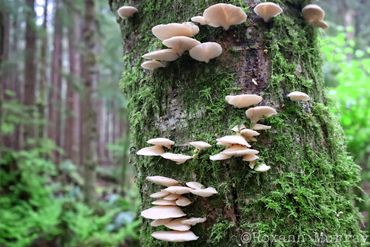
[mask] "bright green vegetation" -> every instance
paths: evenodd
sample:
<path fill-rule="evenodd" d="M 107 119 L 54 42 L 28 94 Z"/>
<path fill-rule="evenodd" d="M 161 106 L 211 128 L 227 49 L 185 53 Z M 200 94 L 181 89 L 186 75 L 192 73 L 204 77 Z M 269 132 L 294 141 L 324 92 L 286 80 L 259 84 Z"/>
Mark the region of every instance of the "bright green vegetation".
<path fill-rule="evenodd" d="M 269 24 L 248 20 L 245 24 L 233 27 L 228 31 L 203 26 L 196 38 L 203 42 L 216 40 L 221 43 L 225 51 L 221 57 L 207 64 L 196 62 L 186 55 L 151 74 L 143 71 L 140 67 L 142 53 L 161 48 L 160 42 L 149 32 L 152 26 L 162 23 L 187 21 L 190 17 L 202 13 L 205 7 L 204 1 L 144 1 L 138 5 L 140 13 L 132 19 L 120 21 L 124 40 L 124 71 L 120 86 L 129 97 L 129 103 L 132 143 L 132 164 L 137 168 L 139 188 L 142 194 L 142 207 L 149 208 L 151 200 L 149 194 L 160 189 L 144 180 L 147 175 L 159 175 L 171 177 L 184 181 L 196 180 L 208 186 L 214 186 L 220 194 L 207 199 L 191 198 L 195 202 L 184 210 L 191 216 L 208 216 L 207 223 L 191 228 L 201 237 L 198 241 L 186 244 L 186 246 L 233 246 L 239 243 L 243 232 L 256 233 L 261 235 L 308 236 L 303 246 L 317 246 L 313 235 L 321 233 L 326 236 L 350 234 L 360 237 L 357 212 L 353 205 L 355 198 L 353 190 L 359 180 L 359 168 L 347 155 L 342 133 L 336 119 L 329 111 L 326 105 L 321 68 L 322 63 L 317 42 L 317 32 L 305 24 L 299 14 L 301 5 L 294 1 L 294 5 L 284 5 L 287 12 Z M 247 123 L 243 110 L 235 109 L 225 103 L 224 98 L 228 93 L 251 92 L 260 94 L 265 99 L 263 103 L 277 108 L 279 115 L 263 122 L 272 126 L 271 130 L 263 132 L 253 147 L 260 151 L 261 161 L 273 167 L 267 174 L 259 174 L 251 171 L 247 165 L 238 159 L 222 162 L 209 162 L 209 155 L 216 153 L 222 149 L 215 144 L 215 138 L 232 133 L 230 128 L 237 124 Z M 211 143 L 214 147 L 200 154 L 194 159 L 182 165 L 177 165 L 159 158 L 134 157 L 135 151 L 147 145 L 146 140 L 156 136 L 165 136 L 180 144 L 196 140 L 202 140 Z M 253 88 L 250 81 L 244 81 L 237 69 L 242 66 L 244 60 L 253 59 L 255 49 L 262 49 L 258 46 L 265 47 L 267 59 L 271 60 L 270 79 L 264 82 L 267 86 L 259 89 Z M 154 230 L 145 219 L 142 225 L 140 238 L 142 246 L 170 246 L 165 243 L 152 239 L 150 235 Z M 305 91 L 314 100 L 308 104 L 290 102 L 284 95 L 294 90 Z M 333 242 L 325 246 L 362 246 L 360 242 Z M 186 147 L 176 147 L 171 151 L 189 154 L 193 151 Z M 275 241 L 273 246 L 296 246 L 296 244 Z M 229 1 L 242 6 L 248 12 L 252 12 L 241 1 Z M 272 246 L 255 241 L 251 246 Z M 233 49 L 239 45 L 246 50 L 240 53 Z M 250 27 L 254 33 L 250 36 L 245 32 Z M 207 1 L 208 6 L 217 1 Z M 120 6 L 113 3 L 113 10 Z M 279 1 L 283 4 L 293 1 Z M 263 37 L 258 40 L 257 33 Z"/>

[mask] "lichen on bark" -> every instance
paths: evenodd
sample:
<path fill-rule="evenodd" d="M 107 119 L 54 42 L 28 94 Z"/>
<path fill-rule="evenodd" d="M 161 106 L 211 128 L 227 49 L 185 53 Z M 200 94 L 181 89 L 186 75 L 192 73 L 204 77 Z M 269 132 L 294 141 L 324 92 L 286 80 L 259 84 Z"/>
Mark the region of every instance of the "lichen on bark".
<path fill-rule="evenodd" d="M 141 55 L 149 51 L 161 48 L 161 43 L 149 32 L 152 26 L 163 23 L 189 21 L 192 16 L 201 14 L 206 7 L 219 1 L 162 0 L 130 1 L 139 9 L 139 14 L 128 20 L 118 19 L 122 32 L 124 52 L 124 62 L 123 75 L 120 84 L 122 90 L 129 98 L 131 145 L 131 164 L 137 168 L 137 183 L 141 192 L 142 208 L 148 208 L 151 204 L 150 193 L 157 191 L 158 187 L 144 181 L 147 175 L 159 175 L 171 177 L 184 182 L 194 180 L 216 188 L 220 194 L 206 199 L 191 197 L 194 203 L 184 209 L 189 216 L 207 216 L 207 222 L 191 228 L 200 238 L 186 246 L 234 246 L 242 243 L 241 237 L 243 233 L 271 236 L 306 236 L 304 243 L 286 243 L 279 239 L 265 243 L 254 239 L 246 246 L 319 246 L 314 237 L 316 233 L 323 236 L 346 235 L 361 236 L 358 213 L 352 202 L 356 199 L 352 191 L 359 179 L 359 168 L 347 155 L 341 129 L 336 120 L 329 112 L 325 96 L 317 38 L 318 32 L 304 22 L 299 10 L 309 1 L 276 0 L 284 9 L 284 14 L 266 24 L 253 14 L 254 1 L 225 1 L 242 7 L 248 14 L 247 23 L 231 27 L 228 31 L 200 25 L 200 33 L 195 37 L 202 42 L 215 41 L 221 44 L 224 49 L 223 55 L 207 64 L 196 62 L 186 55 L 153 73 L 147 73 L 140 68 Z M 248 123 L 243 110 L 233 108 L 225 103 L 224 98 L 227 94 L 256 93 L 264 98 L 262 105 L 269 105 L 278 109 L 278 115 L 263 122 L 273 128 L 262 133 L 254 147 L 260 151 L 261 160 L 273 168 L 267 173 L 257 174 L 238 158 L 225 162 L 210 162 L 208 156 L 222 150 L 214 144 L 217 137 L 231 133 L 230 128 L 237 124 Z M 147 146 L 146 140 L 157 136 L 165 136 L 181 144 L 196 140 L 202 140 L 213 144 L 213 148 L 201 153 L 194 159 L 182 165 L 177 165 L 159 158 L 134 157 L 137 149 Z M 143 220 L 140 236 L 142 246 L 167 246 L 169 244 L 152 239 L 150 235 L 154 230 L 147 220 Z M 289 101 L 285 96 L 294 89 L 308 93 L 312 99 L 311 103 L 304 104 Z M 360 242 L 333 242 L 324 246 L 362 246 Z M 190 154 L 193 149 L 184 145 L 174 146 L 174 152 Z M 126 2 L 117 0 L 110 0 L 113 12 Z"/>

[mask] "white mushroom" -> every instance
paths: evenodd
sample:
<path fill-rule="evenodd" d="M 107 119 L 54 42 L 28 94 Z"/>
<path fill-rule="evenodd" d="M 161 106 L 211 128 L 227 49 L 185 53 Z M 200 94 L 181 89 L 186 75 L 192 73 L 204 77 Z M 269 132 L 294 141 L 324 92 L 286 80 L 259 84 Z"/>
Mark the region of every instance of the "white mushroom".
<path fill-rule="evenodd" d="M 192 190 L 190 188 L 183 186 L 171 186 L 165 189 L 164 190 L 173 194 L 179 194 L 179 195 L 188 193 Z"/>
<path fill-rule="evenodd" d="M 274 16 L 280 15 L 283 11 L 281 7 L 278 4 L 270 2 L 263 2 L 265 3 L 260 3 L 254 8 L 254 12 L 261 17 L 262 17 L 265 22 L 267 22 L 271 20 L 271 18 L 276 17 Z"/>
<path fill-rule="evenodd" d="M 181 196 L 176 200 L 175 204 L 178 206 L 183 207 L 190 205 L 192 202 L 187 198 L 183 196 Z"/>
<path fill-rule="evenodd" d="M 209 143 L 202 141 L 195 141 L 193 142 L 189 142 L 189 144 L 193 146 L 199 150 L 202 150 L 212 147 Z"/>
<path fill-rule="evenodd" d="M 170 229 L 172 230 L 181 231 L 188 231 L 190 229 L 190 225 L 187 225 L 180 222 L 185 219 L 183 218 L 179 218 L 181 219 L 175 219 L 171 221 L 164 224 L 164 226 L 165 226 Z"/>
<path fill-rule="evenodd" d="M 192 159 L 192 156 L 185 155 L 181 154 L 176 154 L 168 152 L 166 153 L 161 154 L 162 158 L 167 159 L 173 161 L 177 164 L 182 164 L 186 162 L 187 160 Z"/>
<path fill-rule="evenodd" d="M 248 109 L 246 112 L 246 116 L 251 120 L 252 124 L 254 124 L 258 122 L 260 120 L 264 118 L 270 117 L 277 114 L 276 110 L 274 108 L 267 106 L 259 106 Z"/>
<path fill-rule="evenodd" d="M 195 235 L 192 231 L 183 231 L 185 232 L 177 231 L 157 231 L 159 232 L 154 232 L 152 233 L 152 237 L 159 240 L 170 242 L 180 242 L 193 241 L 198 239 L 199 237 Z"/>
<path fill-rule="evenodd" d="M 162 198 L 165 200 L 168 200 L 173 201 L 177 200 L 181 195 L 177 194 L 170 193 L 168 192 L 170 194 Z"/>
<path fill-rule="evenodd" d="M 186 51 L 187 51 L 200 44 L 202 44 L 197 40 L 189 37 L 183 36 L 176 36 L 165 40 L 162 42 L 166 47 L 171 48 L 180 56 Z"/>
<path fill-rule="evenodd" d="M 260 134 L 260 133 L 254 130 L 249 129 L 245 128 L 240 131 L 240 134 L 248 141 L 256 141 L 256 140 L 255 136 L 259 136 Z"/>
<path fill-rule="evenodd" d="M 190 188 L 195 189 L 203 189 L 204 187 L 205 186 L 200 183 L 196 182 L 187 182 L 186 185 L 187 186 Z"/>
<path fill-rule="evenodd" d="M 309 4 L 302 9 L 303 16 L 306 21 L 307 22 L 313 26 L 323 28 L 321 29 L 325 29 L 328 28 L 328 24 L 324 21 L 325 13 L 325 11 L 319 6 L 315 4 Z"/>
<path fill-rule="evenodd" d="M 218 193 L 215 188 L 211 187 L 209 187 L 205 189 L 199 189 L 191 190 L 190 193 L 191 193 L 198 196 L 205 197 L 209 197 L 215 194 L 219 194 Z"/>
<path fill-rule="evenodd" d="M 173 186 L 179 184 L 179 182 L 177 180 L 170 178 L 162 176 L 147 176 L 146 179 L 147 180 L 153 183 L 164 186 Z"/>
<path fill-rule="evenodd" d="M 152 202 L 153 205 L 162 206 L 176 206 L 176 205 L 175 201 L 172 201 L 161 199 L 157 200 L 156 200 Z"/>
<path fill-rule="evenodd" d="M 247 161 L 249 162 L 254 161 L 260 158 L 255 154 L 247 154 L 243 156 L 243 161 Z"/>
<path fill-rule="evenodd" d="M 210 160 L 214 161 L 218 161 L 230 159 L 232 156 L 221 153 L 220 153 L 210 156 Z"/>
<path fill-rule="evenodd" d="M 173 219 L 171 218 L 167 219 L 158 219 L 151 222 L 150 225 L 153 227 L 157 227 L 165 224 L 171 221 Z"/>
<path fill-rule="evenodd" d="M 220 27 L 220 26 L 224 28 L 224 30 L 228 30 L 231 25 L 237 25 L 245 22 L 247 18 L 247 16 L 243 10 L 241 8 L 231 4 L 219 3 L 209 7 L 204 11 L 203 15 L 205 22 L 209 25 L 213 27 Z"/>
<path fill-rule="evenodd" d="M 163 147 L 161 146 L 152 146 L 150 147 L 146 147 L 141 149 L 136 153 L 137 155 L 148 156 L 159 156 L 163 154 L 164 152 Z"/>
<path fill-rule="evenodd" d="M 147 209 L 141 212 L 141 216 L 148 219 L 154 219 L 152 220 L 162 219 L 175 218 L 179 218 L 187 215 L 182 211 L 180 207 L 176 206 L 154 206 L 154 207 Z"/>
<path fill-rule="evenodd" d="M 261 164 L 254 168 L 255 171 L 261 172 L 265 172 L 271 169 L 271 167 L 266 165 L 267 164 Z"/>
<path fill-rule="evenodd" d="M 201 62 L 206 62 L 207 64 L 210 60 L 219 56 L 222 54 L 222 46 L 215 42 L 206 42 L 198 45 L 192 48 L 189 52 L 190 56 L 194 59 Z"/>
<path fill-rule="evenodd" d="M 148 145 L 149 144 L 160 146 L 163 146 L 169 149 L 171 148 L 171 146 L 175 144 L 175 142 L 169 139 L 160 137 L 158 138 L 153 138 L 147 141 Z"/>
<path fill-rule="evenodd" d="M 162 198 L 170 194 L 169 192 L 163 190 L 158 192 L 157 192 L 150 195 L 151 198 Z"/>
<path fill-rule="evenodd" d="M 252 129 L 255 130 L 267 130 L 271 129 L 271 126 L 260 124 L 255 124 Z"/>
<path fill-rule="evenodd" d="M 199 27 L 193 23 L 191 22 L 186 22 L 184 23 L 177 23 L 161 24 L 153 27 L 152 30 L 153 35 L 155 36 L 162 41 L 176 36 L 184 36 L 191 37 L 199 33 Z"/>
<path fill-rule="evenodd" d="M 206 221 L 206 217 L 201 218 L 197 218 L 193 217 L 188 219 L 183 219 L 181 222 L 181 223 L 189 225 L 193 225 L 192 226 L 197 224 L 200 223 L 204 223 Z"/>
<path fill-rule="evenodd" d="M 309 101 L 310 99 L 310 97 L 306 94 L 302 92 L 296 91 L 294 91 L 292 92 L 287 95 L 290 99 L 290 100 L 295 101 Z"/>
<path fill-rule="evenodd" d="M 221 152 L 223 154 L 236 157 L 240 157 L 249 154 L 256 154 L 260 153 L 256 150 L 247 148 L 247 147 L 239 145 L 232 145 L 232 146 L 228 148 Z"/>
<path fill-rule="evenodd" d="M 191 21 L 194 22 L 199 23 L 201 25 L 206 25 L 207 23 L 207 22 L 203 16 L 195 16 L 191 18 Z"/>
<path fill-rule="evenodd" d="M 229 104 L 234 106 L 237 108 L 246 108 L 252 105 L 255 105 L 261 102 L 262 101 L 262 97 L 258 95 L 254 94 L 242 94 L 240 95 L 229 95 L 225 97 L 225 99 Z"/>
<path fill-rule="evenodd" d="M 217 139 L 218 144 L 226 146 L 236 145 L 237 144 L 248 147 L 252 147 L 251 146 L 242 136 L 236 135 L 229 135 Z"/>
<path fill-rule="evenodd" d="M 159 68 L 165 67 L 165 65 L 158 61 L 154 60 L 149 60 L 151 61 L 146 61 L 141 64 L 141 66 L 144 70 L 145 69 L 152 71 Z"/>
<path fill-rule="evenodd" d="M 169 61 L 167 62 L 175 61 L 179 56 L 174 49 L 163 49 L 161 50 L 154 51 L 144 54 L 142 57 L 146 59 L 150 59 L 162 61 Z"/>
<path fill-rule="evenodd" d="M 122 18 L 124 19 L 125 18 L 133 16 L 134 14 L 138 12 L 138 11 L 135 7 L 129 6 L 124 6 L 120 7 L 117 11 L 118 15 Z"/>

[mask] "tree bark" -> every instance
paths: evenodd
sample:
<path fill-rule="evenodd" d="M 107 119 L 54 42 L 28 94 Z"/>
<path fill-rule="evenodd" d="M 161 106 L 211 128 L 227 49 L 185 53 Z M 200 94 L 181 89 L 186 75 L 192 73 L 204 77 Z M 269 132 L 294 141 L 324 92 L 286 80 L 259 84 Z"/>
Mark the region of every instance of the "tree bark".
<path fill-rule="evenodd" d="M 82 98 L 82 117 L 81 140 L 82 158 L 81 162 L 84 167 L 84 175 L 85 185 L 84 183 L 85 200 L 89 205 L 93 205 L 95 202 L 95 192 L 96 170 L 97 163 L 96 150 L 96 141 L 97 137 L 96 122 L 96 113 L 94 108 L 95 104 L 93 99 L 94 91 L 94 81 L 96 70 L 95 66 L 96 62 L 94 51 L 95 49 L 95 28 L 96 17 L 94 0 L 85 0 L 85 7 L 84 23 L 83 36 L 83 41 L 85 45 L 85 49 L 83 52 L 83 62 L 82 71 L 84 87 L 84 90 Z"/>
<path fill-rule="evenodd" d="M 25 66 L 24 81 L 25 85 L 24 90 L 24 104 L 29 107 L 31 120 L 34 116 L 34 112 L 33 107 L 35 106 L 35 102 L 36 96 L 35 97 L 36 79 L 37 72 L 36 61 L 36 32 L 36 13 L 34 9 L 35 5 L 35 0 L 26 0 L 26 4 L 27 8 L 25 10 L 26 21 L 25 42 Z M 33 138 L 35 133 L 35 127 L 32 122 L 29 124 L 25 124 L 24 129 L 24 140 L 27 140 L 29 138 Z"/>
<path fill-rule="evenodd" d="M 359 168 L 347 155 L 341 129 L 326 105 L 317 36 L 317 31 L 305 23 L 301 15 L 301 10 L 308 1 L 300 0 L 277 0 L 285 12 L 268 23 L 264 22 L 251 11 L 258 1 L 224 1 L 247 8 L 248 19 L 246 23 L 231 27 L 228 31 L 207 26 L 200 26 L 200 33 L 195 37 L 202 42 L 213 41 L 220 43 L 224 54 L 206 64 L 195 61 L 186 54 L 165 68 L 149 73 L 140 68 L 142 54 L 161 47 L 149 29 L 157 24 L 188 21 L 190 17 L 201 14 L 209 5 L 219 2 L 215 0 L 192 0 L 156 1 L 130 1 L 139 10 L 138 14 L 126 20 L 117 17 L 122 32 L 125 64 L 121 86 L 129 97 L 131 149 L 131 164 L 137 168 L 137 183 L 141 192 L 142 210 L 151 207 L 152 199 L 148 196 L 161 188 L 146 181 L 144 177 L 158 175 L 174 178 L 182 182 L 197 181 L 207 186 L 214 186 L 220 194 L 208 198 L 190 197 L 194 202 L 183 210 L 190 216 L 199 217 L 207 216 L 207 222 L 191 228 L 200 239 L 185 246 L 318 246 L 322 244 L 314 239 L 316 233 L 327 238 L 337 235 L 353 235 L 360 237 L 358 212 L 353 203 L 355 196 L 352 190 L 359 180 Z M 222 162 L 210 162 L 209 156 L 223 150 L 216 146 L 215 138 L 232 134 L 230 128 L 238 124 L 249 124 L 244 111 L 230 106 L 224 101 L 227 94 L 251 93 L 261 95 L 264 99 L 260 105 L 268 105 L 277 109 L 278 115 L 260 122 L 272 126 L 272 130 L 262 131 L 253 148 L 259 150 L 259 161 L 273 167 L 266 173 L 255 173 L 243 160 L 235 158 Z M 190 141 L 202 140 L 210 143 L 214 146 L 183 165 L 178 165 L 157 157 L 136 157 L 134 153 L 139 149 L 148 146 L 147 139 L 160 136 L 170 138 L 178 143 L 170 152 L 192 154 L 192 149 L 184 144 Z M 143 220 L 140 233 L 141 246 L 169 246 L 164 242 L 155 240 L 150 236 L 155 230 L 148 220 Z M 291 102 L 285 95 L 294 90 L 306 92 L 313 99 L 308 103 Z M 292 235 L 295 239 L 304 238 L 305 243 L 287 242 L 278 239 L 272 240 L 274 236 L 289 239 Z M 114 14 L 125 1 L 109 0 Z M 361 238 L 357 242 L 352 242 L 347 246 L 362 246 Z M 250 234 L 252 240 L 243 239 L 246 234 Z"/>

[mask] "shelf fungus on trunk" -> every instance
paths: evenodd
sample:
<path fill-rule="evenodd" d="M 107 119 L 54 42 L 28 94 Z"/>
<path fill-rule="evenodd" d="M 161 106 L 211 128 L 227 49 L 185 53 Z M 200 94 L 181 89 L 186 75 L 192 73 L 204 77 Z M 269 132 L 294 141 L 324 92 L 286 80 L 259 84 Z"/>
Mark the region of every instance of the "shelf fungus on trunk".
<path fill-rule="evenodd" d="M 323 29 L 327 29 L 329 27 L 327 23 L 324 21 L 325 15 L 325 11 L 319 6 L 315 4 L 308 4 L 310 5 L 306 5 L 302 10 L 302 13 L 304 18 L 306 22 L 315 27 L 319 27 Z"/>
<path fill-rule="evenodd" d="M 296 91 L 294 91 L 290 93 L 286 96 L 290 98 L 290 100 L 295 101 L 309 101 L 310 99 L 310 97 L 306 94 L 302 92 Z"/>
<path fill-rule="evenodd" d="M 221 55 L 223 51 L 221 45 L 215 42 L 206 42 L 198 45 L 192 48 L 189 52 L 190 56 L 194 59 L 198 61 L 208 63 L 210 60 L 215 58 Z"/>
<path fill-rule="evenodd" d="M 254 12 L 259 16 L 266 22 L 269 22 L 272 18 L 277 16 L 281 14 L 283 11 L 283 10 L 278 4 L 270 2 L 263 2 L 265 3 L 260 3 L 254 8 Z"/>
<path fill-rule="evenodd" d="M 240 95 L 229 95 L 225 97 L 226 102 L 231 105 L 232 105 L 237 108 L 246 108 L 252 105 L 254 105 L 258 104 L 262 101 L 262 97 L 258 95 L 254 94 L 242 94 Z"/>
<path fill-rule="evenodd" d="M 122 19 L 131 17 L 132 16 L 136 13 L 138 12 L 137 8 L 130 6 L 123 6 L 121 7 L 117 10 L 118 15 L 122 18 Z"/>
<path fill-rule="evenodd" d="M 155 36 L 162 41 L 176 36 L 184 36 L 191 37 L 199 33 L 199 27 L 193 23 L 191 22 L 185 22 L 183 23 L 177 23 L 161 24 L 153 27 L 152 30 L 153 35 Z"/>
<path fill-rule="evenodd" d="M 207 25 L 214 27 L 222 27 L 225 29 L 223 30 L 227 30 L 233 25 L 237 25 L 245 22 L 247 18 L 247 16 L 243 10 L 243 9 L 232 4 L 218 3 L 207 8 L 203 13 L 204 20 Z"/>

